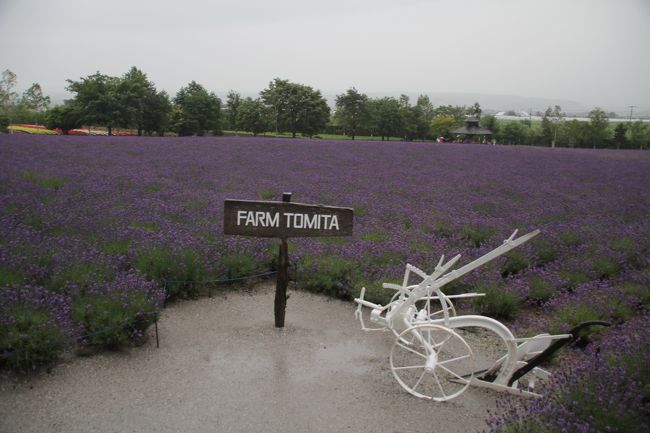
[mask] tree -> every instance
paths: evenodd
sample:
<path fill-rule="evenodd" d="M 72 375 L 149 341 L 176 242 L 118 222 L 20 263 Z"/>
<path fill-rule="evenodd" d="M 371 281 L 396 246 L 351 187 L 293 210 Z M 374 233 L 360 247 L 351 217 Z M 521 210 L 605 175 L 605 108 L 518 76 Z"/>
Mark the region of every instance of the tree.
<path fill-rule="evenodd" d="M 462 125 L 465 118 L 466 108 L 462 106 L 443 105 L 438 107 L 434 111 L 435 116 L 449 116 L 455 119 L 455 121 L 458 126 Z"/>
<path fill-rule="evenodd" d="M 291 132 L 294 139 L 298 132 L 311 136 L 316 132 L 325 128 L 329 119 L 330 109 L 319 91 L 307 86 L 276 78 L 269 83 L 269 87 L 260 92 L 261 98 L 264 103 L 270 110 L 275 128 L 276 133 L 286 131 Z"/>
<path fill-rule="evenodd" d="M 16 76 L 13 72 L 7 69 L 1 73 L 2 74 L 0 78 L 0 112 L 7 114 L 11 108 L 15 103 L 17 98 L 17 94 L 14 90 L 16 83 Z"/>
<path fill-rule="evenodd" d="M 343 129 L 344 134 L 351 136 L 351 139 L 354 140 L 358 130 L 363 124 L 367 122 L 368 110 L 368 97 L 364 94 L 359 93 L 353 86 L 346 93 L 336 96 L 336 111 L 335 115 Z"/>
<path fill-rule="evenodd" d="M 451 132 L 458 126 L 456 120 L 453 116 L 445 115 L 440 115 L 434 117 L 431 122 L 430 132 L 435 138 L 442 137 L 448 141 L 453 139 Z"/>
<path fill-rule="evenodd" d="M 67 90 L 76 94 L 74 100 L 78 107 L 82 116 L 83 123 L 94 125 L 105 125 L 108 130 L 108 134 L 112 136 L 112 129 L 116 126 L 125 126 L 129 120 L 129 112 L 120 99 L 118 91 L 118 86 L 120 82 L 119 78 L 107 76 L 98 72 L 94 74 L 76 81 L 68 80 Z"/>
<path fill-rule="evenodd" d="M 400 110 L 400 102 L 396 99 L 392 97 L 385 97 L 380 99 L 374 99 L 370 100 L 370 107 L 372 119 L 371 122 L 372 128 L 376 133 L 377 135 L 381 136 L 382 140 L 386 139 L 390 140 L 390 136 L 399 135 L 402 130 L 402 118 Z"/>
<path fill-rule="evenodd" d="M 552 113 L 550 106 L 549 106 L 544 113 L 541 123 L 541 134 L 543 143 L 552 144 L 554 135 L 553 130 L 551 119 Z"/>
<path fill-rule="evenodd" d="M 505 123 L 499 134 L 498 138 L 497 138 L 499 142 L 503 142 L 507 144 L 512 144 L 517 145 L 526 143 L 526 129 L 523 123 L 519 121 L 510 121 Z"/>
<path fill-rule="evenodd" d="M 636 148 L 643 149 L 650 144 L 650 131 L 647 124 L 640 120 L 637 120 L 629 125 L 627 132 L 629 143 L 631 147 Z"/>
<path fill-rule="evenodd" d="M 237 125 L 238 113 L 241 102 L 241 97 L 239 93 L 232 90 L 230 90 L 227 95 L 226 104 L 227 119 L 228 125 L 226 126 L 230 129 L 237 130 Z"/>
<path fill-rule="evenodd" d="M 417 135 L 417 113 L 410 104 L 410 99 L 408 95 L 402 94 L 399 99 L 399 109 L 400 115 L 399 130 L 400 128 L 399 134 L 403 137 L 405 141 L 411 141 Z"/>
<path fill-rule="evenodd" d="M 472 117 L 479 118 L 481 117 L 482 109 L 480 108 L 480 104 L 476 101 L 473 106 L 467 109 L 467 115 L 471 116 Z"/>
<path fill-rule="evenodd" d="M 416 123 L 416 134 L 419 138 L 426 139 L 430 134 L 431 122 L 434 116 L 434 108 L 427 95 L 419 95 L 415 106 L 414 107 Z"/>
<path fill-rule="evenodd" d="M 65 135 L 67 135 L 69 130 L 81 127 L 83 115 L 78 105 L 72 100 L 66 100 L 63 105 L 56 106 L 47 111 L 45 118 L 47 127 L 51 129 L 58 128 L 62 130 Z"/>
<path fill-rule="evenodd" d="M 488 129 L 492 131 L 494 137 L 498 134 L 499 130 L 499 125 L 498 121 L 494 115 L 486 115 L 480 118 L 480 125 L 483 127 Z"/>
<path fill-rule="evenodd" d="M 590 124 L 589 122 L 590 130 L 590 136 L 593 148 L 606 147 L 606 142 L 609 137 L 608 122 L 608 118 L 605 112 L 601 108 L 597 107 L 589 112 Z"/>
<path fill-rule="evenodd" d="M 117 94 L 120 107 L 123 111 L 125 126 L 132 126 L 136 128 L 138 135 L 142 135 L 143 131 L 148 128 L 152 128 L 151 121 L 156 118 L 161 116 L 153 113 L 157 110 L 165 110 L 167 107 L 162 102 L 161 97 L 157 92 L 154 83 L 150 81 L 144 72 L 133 66 L 119 81 L 117 85 Z M 166 115 L 168 110 L 164 113 L 160 113 L 160 115 Z"/>
<path fill-rule="evenodd" d="M 575 119 L 564 123 L 564 127 L 561 130 L 562 143 L 569 147 L 588 147 L 591 142 L 590 126 L 588 123 L 579 121 Z"/>
<path fill-rule="evenodd" d="M 616 145 L 617 149 L 620 149 L 621 147 L 625 147 L 627 142 L 626 136 L 627 128 L 622 122 L 619 122 L 615 128 L 614 131 L 614 142 Z"/>
<path fill-rule="evenodd" d="M 150 135 L 155 132 L 162 136 L 169 125 L 170 118 L 170 114 L 172 110 L 172 104 L 168 95 L 165 91 L 161 91 L 146 95 L 145 102 L 146 109 L 143 114 L 142 123 L 142 128 L 144 132 Z"/>
<path fill-rule="evenodd" d="M 28 109 L 33 111 L 40 112 L 46 111 L 50 103 L 50 96 L 44 96 L 41 87 L 39 83 L 33 83 L 23 94 L 21 99 L 21 103 Z"/>
<path fill-rule="evenodd" d="M 267 131 L 272 127 L 268 110 L 264 103 L 259 99 L 254 100 L 249 97 L 240 101 L 238 108 L 236 122 L 237 128 L 246 131 L 251 132 L 255 135 Z"/>
<path fill-rule="evenodd" d="M 204 87 L 195 81 L 191 81 L 187 86 L 181 88 L 174 99 L 175 108 L 174 117 L 174 128 L 179 135 L 191 135 L 195 134 L 200 136 L 204 135 L 207 131 L 219 132 L 219 122 L 221 106 L 221 100 L 212 92 L 209 93 Z"/>

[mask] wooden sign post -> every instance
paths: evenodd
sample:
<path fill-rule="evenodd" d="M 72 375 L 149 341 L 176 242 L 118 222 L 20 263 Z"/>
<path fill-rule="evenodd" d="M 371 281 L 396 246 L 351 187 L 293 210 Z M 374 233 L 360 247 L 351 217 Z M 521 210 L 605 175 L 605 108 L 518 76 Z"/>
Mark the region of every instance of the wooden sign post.
<path fill-rule="evenodd" d="M 226 200 L 224 207 L 224 234 L 231 235 L 242 235 L 260 237 L 275 237 L 280 239 L 277 280 L 274 307 L 276 327 L 284 327 L 284 323 L 286 307 L 286 289 L 289 281 L 288 272 L 289 263 L 287 237 L 351 236 L 353 231 L 353 209 L 338 207 L 297 203 L 291 203 L 291 193 L 283 193 L 283 201 L 258 201 Z"/>

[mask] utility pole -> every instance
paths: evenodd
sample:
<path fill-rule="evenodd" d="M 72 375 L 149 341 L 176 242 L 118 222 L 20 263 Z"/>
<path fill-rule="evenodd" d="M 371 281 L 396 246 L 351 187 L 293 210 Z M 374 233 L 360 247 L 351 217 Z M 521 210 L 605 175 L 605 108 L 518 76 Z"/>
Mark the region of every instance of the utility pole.
<path fill-rule="evenodd" d="M 634 107 L 635 108 L 637 107 L 634 105 L 630 105 L 629 107 L 630 109 L 630 113 L 629 120 L 631 123 L 632 119 Z"/>

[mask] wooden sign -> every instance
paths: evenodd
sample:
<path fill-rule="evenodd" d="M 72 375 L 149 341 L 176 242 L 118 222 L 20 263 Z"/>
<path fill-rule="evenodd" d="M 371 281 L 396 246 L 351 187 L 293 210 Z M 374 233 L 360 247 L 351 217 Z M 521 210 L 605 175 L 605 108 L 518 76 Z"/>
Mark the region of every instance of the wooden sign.
<path fill-rule="evenodd" d="M 278 261 L 278 271 L 274 304 L 275 326 L 279 328 L 284 327 L 286 305 L 287 297 L 286 292 L 289 280 L 288 269 L 289 265 L 287 237 L 345 236 L 351 236 L 353 229 L 353 209 L 339 207 L 291 203 L 291 193 L 286 191 L 283 195 L 283 201 L 258 201 L 226 200 L 224 206 L 224 235 L 243 235 L 259 237 L 273 237 L 280 238 Z"/>
<path fill-rule="evenodd" d="M 351 236 L 353 229 L 353 209 L 348 208 L 276 201 L 254 201 L 226 200 L 224 208 L 224 234 L 235 235 L 245 235 L 259 237 L 275 237 L 279 238 L 296 237 L 346 236 Z"/>

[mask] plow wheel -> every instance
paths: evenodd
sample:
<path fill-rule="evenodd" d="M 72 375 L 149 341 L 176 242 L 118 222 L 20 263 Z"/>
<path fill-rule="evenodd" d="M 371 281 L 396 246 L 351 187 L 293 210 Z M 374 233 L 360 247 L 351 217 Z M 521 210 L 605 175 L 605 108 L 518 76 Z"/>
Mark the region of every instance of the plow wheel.
<path fill-rule="evenodd" d="M 407 329 L 397 337 L 390 353 L 390 365 L 394 376 L 403 388 L 414 396 L 435 401 L 444 401 L 452 399 L 463 393 L 469 385 L 474 369 L 474 358 L 472 350 L 462 337 L 452 330 L 442 326 L 427 324 L 420 324 Z"/>

